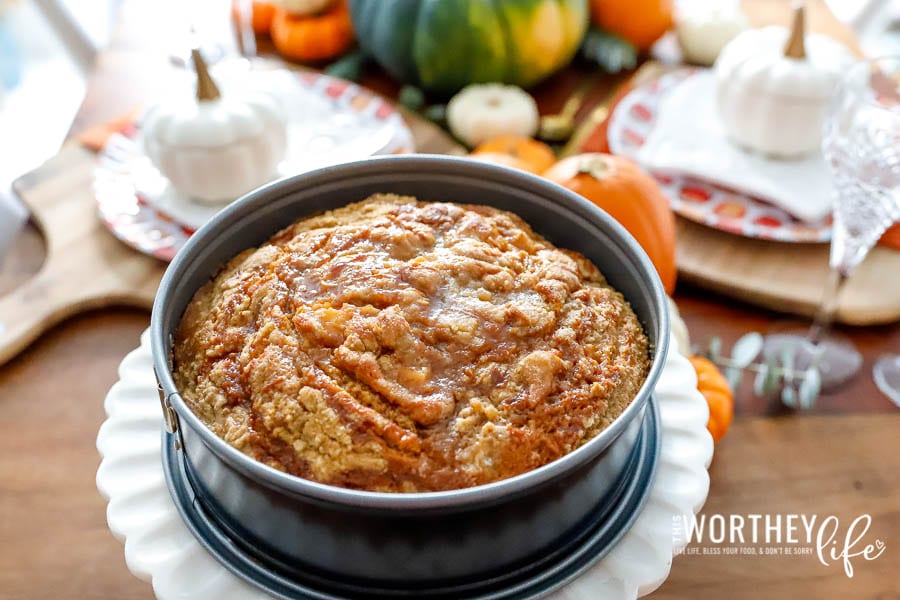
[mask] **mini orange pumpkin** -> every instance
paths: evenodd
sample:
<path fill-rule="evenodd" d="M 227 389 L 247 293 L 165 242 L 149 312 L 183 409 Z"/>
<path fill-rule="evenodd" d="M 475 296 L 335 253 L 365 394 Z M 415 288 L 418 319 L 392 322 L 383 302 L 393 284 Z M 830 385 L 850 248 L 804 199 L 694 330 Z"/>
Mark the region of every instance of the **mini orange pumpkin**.
<path fill-rule="evenodd" d="M 268 35 L 270 31 L 274 16 L 278 7 L 278 3 L 271 1 L 264 1 L 252 0 L 252 28 L 255 34 L 262 35 Z M 232 18 L 235 24 L 239 26 L 241 19 L 240 4 L 241 0 L 234 0 L 232 4 Z"/>
<path fill-rule="evenodd" d="M 668 30 L 673 26 L 673 0 L 591 0 L 591 18 L 593 23 L 602 29 L 619 35 L 634 45 L 638 50 L 646 51 Z"/>
<path fill-rule="evenodd" d="M 519 168 L 535 174 L 540 174 L 547 170 L 555 161 L 555 156 L 552 149 L 546 144 L 530 137 L 510 135 L 503 135 L 486 141 L 476 147 L 471 154 L 472 158 Z"/>
<path fill-rule="evenodd" d="M 307 62 L 320 61 L 337 57 L 346 51 L 353 42 L 354 36 L 348 8 L 346 0 L 340 0 L 324 12 L 312 15 L 292 15 L 281 7 L 276 11 L 271 28 L 272 41 L 279 53 L 289 59 Z"/>
<path fill-rule="evenodd" d="M 888 229 L 879 241 L 879 243 L 896 250 L 900 250 L 900 223 Z"/>
<path fill-rule="evenodd" d="M 733 393 L 727 381 L 716 365 L 706 358 L 699 356 L 693 356 L 688 358 L 697 373 L 698 381 L 697 387 L 707 401 L 709 408 L 709 419 L 706 427 L 712 435 L 714 442 L 721 440 L 727 432 L 733 419 L 734 411 L 734 400 Z"/>
<path fill-rule="evenodd" d="M 567 158 L 557 163 L 544 173 L 545 177 L 580 194 L 607 212 L 632 234 L 648 255 L 658 272 L 666 291 L 671 294 L 674 290 L 677 274 L 675 259 L 675 220 L 667 199 L 654 179 L 631 160 L 624 157 L 598 153 L 587 153 Z"/>

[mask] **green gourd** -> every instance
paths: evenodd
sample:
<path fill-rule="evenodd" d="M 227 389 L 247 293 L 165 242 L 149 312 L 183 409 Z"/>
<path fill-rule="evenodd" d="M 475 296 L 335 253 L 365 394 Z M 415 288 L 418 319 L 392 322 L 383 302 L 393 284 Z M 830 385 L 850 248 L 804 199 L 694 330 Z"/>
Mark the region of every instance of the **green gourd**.
<path fill-rule="evenodd" d="M 397 79 L 433 92 L 452 94 L 468 84 L 482 82 L 500 82 L 529 87 L 569 63 L 583 38 L 589 21 L 588 0 L 349 0 L 351 16 L 359 45 Z"/>

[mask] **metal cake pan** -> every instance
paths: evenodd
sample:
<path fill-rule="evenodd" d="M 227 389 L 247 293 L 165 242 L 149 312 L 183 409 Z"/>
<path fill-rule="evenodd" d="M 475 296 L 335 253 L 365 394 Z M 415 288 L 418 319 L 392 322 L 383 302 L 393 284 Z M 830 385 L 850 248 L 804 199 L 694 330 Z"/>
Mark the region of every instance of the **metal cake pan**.
<path fill-rule="evenodd" d="M 177 436 L 164 432 L 162 445 L 164 474 L 178 512 L 199 543 L 231 572 L 275 598 L 330 600 L 353 598 L 360 600 L 421 598 L 430 600 L 467 598 L 471 600 L 526 600 L 542 597 L 576 579 L 610 551 L 628 530 L 643 508 L 658 465 L 662 431 L 658 407 L 652 397 L 648 404 L 640 433 L 625 467 L 618 477 L 614 489 L 597 503 L 597 510 L 585 519 L 582 527 L 539 556 L 512 569 L 458 581 L 440 581 L 416 582 L 414 588 L 404 581 L 367 582 L 308 571 L 302 565 L 279 562 L 258 549 L 245 543 L 239 535 L 225 529 L 219 521 L 206 510 L 203 500 L 197 496 L 183 453 L 179 452 Z"/>
<path fill-rule="evenodd" d="M 154 305 L 151 328 L 154 361 L 167 428 L 176 434 L 197 498 L 219 526 L 275 562 L 357 582 L 359 586 L 456 582 L 512 571 L 557 547 L 602 508 L 597 504 L 610 495 L 626 468 L 643 422 L 647 402 L 662 369 L 668 345 L 669 326 L 666 297 L 653 265 L 633 238 L 607 214 L 578 195 L 541 178 L 523 172 L 455 157 L 417 155 L 379 158 L 331 167 L 273 183 L 245 196 L 223 210 L 193 236 L 166 270 Z M 483 204 L 516 213 L 557 246 L 578 251 L 595 263 L 610 283 L 624 295 L 640 319 L 651 344 L 652 362 L 649 374 L 633 403 L 605 430 L 578 449 L 552 463 L 519 476 L 486 485 L 445 492 L 398 494 L 349 490 L 305 480 L 265 466 L 226 444 L 206 427 L 184 402 L 172 379 L 172 341 L 184 310 L 198 288 L 210 280 L 225 262 L 244 249 L 259 245 L 280 229 L 298 219 L 385 192 L 411 195 L 423 200 Z"/>

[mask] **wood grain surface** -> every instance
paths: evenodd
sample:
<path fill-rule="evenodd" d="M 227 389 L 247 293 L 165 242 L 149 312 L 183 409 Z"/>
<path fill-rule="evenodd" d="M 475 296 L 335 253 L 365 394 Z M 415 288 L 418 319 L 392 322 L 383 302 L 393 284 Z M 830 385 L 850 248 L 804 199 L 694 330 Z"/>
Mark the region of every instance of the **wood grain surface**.
<path fill-rule="evenodd" d="M 847 578 L 841 564 L 821 565 L 815 556 L 763 556 L 687 555 L 676 557 L 669 580 L 651 597 L 655 600 L 714 599 L 742 600 L 779 599 L 789 600 L 824 599 L 897 600 L 900 596 L 900 461 L 896 451 L 900 414 L 875 416 L 845 415 L 743 419 L 717 448 L 710 474 L 712 483 L 704 515 L 799 514 L 838 517 L 845 533 L 853 519 L 862 514 L 871 514 L 872 524 L 866 539 L 880 538 L 886 545 L 886 552 L 873 562 L 854 559 L 854 578 Z"/>
<path fill-rule="evenodd" d="M 149 324 L 146 311 L 109 309 L 73 319 L 44 337 L 0 371 L 0 566 L 0 598 L 11 600 L 52 600 L 56 599 L 123 600 L 152 597 L 151 587 L 130 574 L 125 565 L 122 544 L 110 534 L 105 521 L 105 501 L 100 497 L 93 480 L 100 460 L 94 442 L 99 425 L 105 417 L 101 401 L 117 375 L 117 367 L 123 356 L 138 345 L 140 332 Z"/>
<path fill-rule="evenodd" d="M 845 521 L 861 513 L 873 514 L 872 533 L 886 540 L 887 552 L 875 562 L 859 564 L 853 580 L 806 557 L 681 556 L 675 559 L 669 579 L 652 597 L 667 599 L 837 599 L 900 600 L 900 411 L 875 389 L 869 370 L 880 353 L 900 352 L 900 324 L 888 326 L 843 329 L 865 356 L 864 373 L 841 391 L 821 397 L 813 414 L 788 414 L 775 400 L 755 398 L 744 390 L 736 398 L 737 417 L 729 434 L 719 445 L 710 473 L 712 486 L 704 513 L 836 513 Z M 116 377 L 116 367 L 124 355 L 138 344 L 139 333 L 149 324 L 149 314 L 141 309 L 102 309 L 65 321 L 0 369 L 0 575 L 0 599 L 40 600 L 64 598 L 133 600 L 153 598 L 151 586 L 127 573 L 122 546 L 106 529 L 105 504 L 93 484 L 99 458 L 93 444 L 103 416 L 102 399 Z M 165 74 L 165 37 L 158 34 L 169 20 L 164 12 L 153 23 L 149 9 L 135 10 L 135 0 L 125 2 L 123 22 L 109 50 L 100 55 L 72 135 L 128 112 Z M 727 346 L 747 330 L 766 331 L 779 326 L 782 316 L 680 282 L 675 297 L 695 341 L 721 335 Z M 16 288 L 40 267 L 45 254 L 38 231 L 33 227 L 25 232 L 0 268 L 0 294 Z M 542 112 L 555 112 L 587 73 L 571 67 L 535 89 Z M 364 83 L 384 93 L 396 93 L 396 84 L 376 72 Z M 610 78 L 599 82 L 590 93 L 594 102 L 606 97 L 620 79 Z M 787 0 L 746 0 L 769 10 L 781 11 Z"/>

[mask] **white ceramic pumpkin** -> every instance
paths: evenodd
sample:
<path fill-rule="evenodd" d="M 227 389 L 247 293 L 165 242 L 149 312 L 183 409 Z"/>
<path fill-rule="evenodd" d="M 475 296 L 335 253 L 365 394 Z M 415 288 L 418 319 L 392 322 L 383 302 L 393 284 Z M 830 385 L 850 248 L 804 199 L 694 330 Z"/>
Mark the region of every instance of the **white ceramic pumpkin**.
<path fill-rule="evenodd" d="M 194 50 L 194 59 L 198 74 L 197 97 L 160 104 L 149 110 L 142 124 L 143 143 L 146 152 L 156 167 L 167 177 L 178 192 L 200 202 L 212 204 L 227 203 L 271 180 L 286 151 L 286 123 L 282 108 L 274 96 L 258 91 L 221 95 L 198 53 Z"/>
<path fill-rule="evenodd" d="M 819 147 L 826 106 L 840 76 L 854 60 L 852 53 L 842 44 L 825 36 L 804 33 L 802 8 L 797 8 L 792 31 L 776 26 L 748 30 L 740 34 L 723 49 L 715 64 L 718 113 L 725 131 L 734 142 L 749 149 L 778 158 L 793 158 L 809 153 Z"/>
<path fill-rule="evenodd" d="M 539 121 L 538 107 L 533 97 L 517 86 L 494 83 L 469 85 L 452 97 L 447 107 L 447 119 L 450 130 L 459 139 L 472 148 L 487 140 L 504 135 L 531 137 L 537 132 Z"/>

